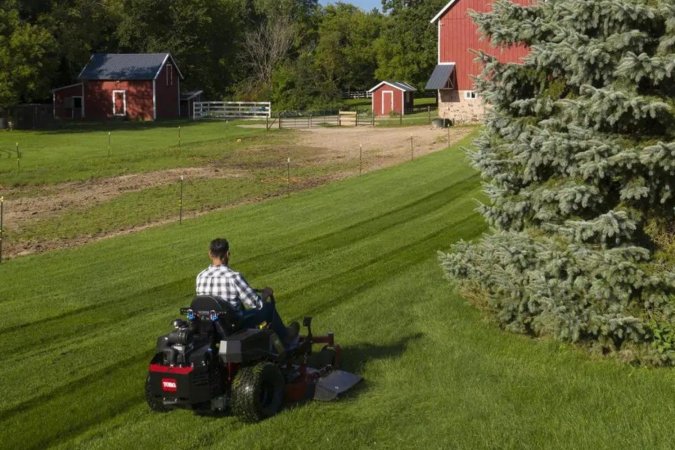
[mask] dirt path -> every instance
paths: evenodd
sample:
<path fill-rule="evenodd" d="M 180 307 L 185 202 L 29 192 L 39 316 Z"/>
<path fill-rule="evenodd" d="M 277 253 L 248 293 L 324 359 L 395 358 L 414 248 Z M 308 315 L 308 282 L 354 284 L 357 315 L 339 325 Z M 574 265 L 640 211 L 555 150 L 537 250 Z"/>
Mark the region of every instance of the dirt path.
<path fill-rule="evenodd" d="M 72 182 L 40 187 L 38 195 L 34 195 L 35 187 L 25 188 L 15 188 L 5 191 L 5 225 L 7 229 L 19 230 L 32 222 L 59 215 L 70 209 L 76 208 L 81 209 L 95 206 L 123 194 L 174 183 L 181 175 L 194 179 L 208 179 L 242 177 L 250 176 L 253 169 L 207 166 L 173 169 L 78 182 Z M 369 171 L 403 162 L 446 147 L 450 143 L 456 142 L 471 132 L 471 128 L 432 129 L 428 126 L 399 128 L 316 128 L 298 131 L 290 147 L 311 148 L 310 156 L 305 157 L 304 165 L 324 166 L 350 158 L 358 158 L 360 146 L 371 162 L 364 170 Z M 76 246 L 94 240 L 124 233 L 133 232 L 167 222 L 159 221 L 152 224 L 95 236 L 82 237 L 66 241 L 33 243 L 29 242 L 5 242 L 4 258 L 39 252 L 55 248 Z M 351 175 L 337 172 L 332 176 L 324 177 L 325 182 Z M 411 156 L 411 139 L 414 152 Z M 197 212 L 187 216 L 197 216 Z"/>
<path fill-rule="evenodd" d="M 79 182 L 69 182 L 42 188 L 39 196 L 33 197 L 20 197 L 15 200 L 6 200 L 7 212 L 5 218 L 8 227 L 19 227 L 28 221 L 52 216 L 67 208 L 93 206 L 125 193 L 130 192 L 135 192 L 150 188 L 174 183 L 182 175 L 193 179 L 204 178 L 230 178 L 244 176 L 246 171 L 230 170 L 226 173 L 210 167 L 199 167 L 197 168 L 184 168 L 129 175 Z M 13 194 L 20 193 L 20 189 L 9 190 L 7 197 L 11 198 Z"/>

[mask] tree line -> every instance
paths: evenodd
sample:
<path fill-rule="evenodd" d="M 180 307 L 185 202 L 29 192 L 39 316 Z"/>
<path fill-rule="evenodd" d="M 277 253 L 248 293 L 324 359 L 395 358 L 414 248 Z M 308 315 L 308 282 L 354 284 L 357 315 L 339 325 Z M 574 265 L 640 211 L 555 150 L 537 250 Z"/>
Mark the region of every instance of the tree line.
<path fill-rule="evenodd" d="M 422 89 L 436 62 L 436 30 L 429 21 L 445 4 L 446 0 L 382 0 L 382 10 L 364 11 L 350 4 L 340 3 L 323 6 L 316 0 L 54 0 L 32 1 L 4 0 L 0 6 L 0 109 L 21 103 L 50 100 L 50 89 L 73 83 L 93 52 L 123 53 L 171 52 L 185 76 L 184 89 L 203 89 L 209 99 L 226 98 L 245 100 L 271 100 L 281 109 L 304 109 L 330 105 L 338 101 L 342 91 L 367 89 L 383 78 L 406 81 Z"/>

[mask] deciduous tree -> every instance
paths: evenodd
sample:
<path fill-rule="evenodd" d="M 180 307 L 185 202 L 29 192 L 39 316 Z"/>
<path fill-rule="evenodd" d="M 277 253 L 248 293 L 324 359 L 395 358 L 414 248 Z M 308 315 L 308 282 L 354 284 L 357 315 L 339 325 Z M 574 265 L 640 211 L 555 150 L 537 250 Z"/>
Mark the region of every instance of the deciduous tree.
<path fill-rule="evenodd" d="M 376 72 L 376 78 L 412 83 L 422 90 L 437 61 L 437 34 L 436 27 L 429 22 L 447 2 L 447 0 L 383 0 L 383 11 L 388 13 L 381 36 L 375 43 L 377 55 L 378 68 Z"/>
<path fill-rule="evenodd" d="M 342 3 L 325 7 L 318 32 L 319 38 L 317 47 L 314 52 L 315 58 L 314 64 L 327 80 L 331 80 L 340 90 L 359 89 L 367 89 L 374 85 L 377 65 L 374 43 L 381 31 L 383 18 L 377 11 L 366 13 L 354 6 Z"/>
<path fill-rule="evenodd" d="M 55 60 L 49 56 L 55 51 L 56 43 L 51 34 L 45 28 L 38 25 L 29 23 L 21 19 L 16 0 L 7 0 L 0 7 L 0 73 L 0 107 L 8 107 L 20 102 L 26 102 L 48 95 L 50 84 L 49 74 L 53 71 Z"/>

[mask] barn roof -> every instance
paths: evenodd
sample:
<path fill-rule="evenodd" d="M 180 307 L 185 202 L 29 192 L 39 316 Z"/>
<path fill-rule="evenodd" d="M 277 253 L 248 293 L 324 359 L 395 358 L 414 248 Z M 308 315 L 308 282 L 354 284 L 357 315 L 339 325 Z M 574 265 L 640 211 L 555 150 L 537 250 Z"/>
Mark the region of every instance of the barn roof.
<path fill-rule="evenodd" d="M 103 53 L 96 53 L 91 56 L 89 61 L 79 74 L 78 79 L 85 80 L 151 80 L 155 79 L 166 62 L 170 59 L 178 72 L 180 77 L 184 77 L 176 65 L 172 57 L 169 53 L 145 53 L 125 54 Z"/>
<path fill-rule="evenodd" d="M 444 6 L 438 14 L 431 19 L 430 23 L 434 23 L 442 17 L 458 0 L 451 0 Z"/>
<path fill-rule="evenodd" d="M 382 81 L 368 91 L 369 92 L 373 92 L 378 89 L 381 85 L 386 84 L 396 88 L 405 92 L 409 92 L 418 90 L 416 88 L 408 84 L 403 82 L 383 81 Z"/>

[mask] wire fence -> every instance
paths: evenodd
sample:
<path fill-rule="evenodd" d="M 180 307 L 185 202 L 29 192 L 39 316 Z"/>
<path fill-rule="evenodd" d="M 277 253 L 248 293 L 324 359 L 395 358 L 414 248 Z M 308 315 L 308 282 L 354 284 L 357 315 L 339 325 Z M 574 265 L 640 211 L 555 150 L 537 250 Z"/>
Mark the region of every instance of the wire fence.
<path fill-rule="evenodd" d="M 156 197 L 148 198 L 135 204 L 139 211 L 147 210 L 149 215 L 157 215 L 150 220 L 147 216 L 144 220 L 163 222 L 174 217 L 177 224 L 183 224 L 186 218 L 202 211 L 234 206 L 252 197 L 286 195 L 317 185 L 335 177 L 358 176 L 376 168 L 407 160 L 412 161 L 421 154 L 422 136 L 405 133 L 398 144 L 382 147 L 379 143 L 364 141 L 367 146 L 350 141 L 350 147 L 338 152 L 328 152 L 320 159 L 316 154 L 290 153 L 282 155 L 271 153 L 259 156 L 260 160 L 252 161 L 251 156 L 244 154 L 230 161 L 233 168 L 242 167 L 240 158 L 244 158 L 249 166 L 260 169 L 251 169 L 250 178 L 257 186 L 251 185 L 250 192 L 231 196 L 229 192 L 222 196 L 205 197 L 203 183 L 209 183 L 208 177 L 193 175 L 187 169 L 176 174 L 174 178 L 163 183 L 168 195 L 161 197 L 166 204 L 161 208 L 157 208 Z M 16 212 L 22 211 L 23 221 L 41 220 L 39 200 L 34 205 L 36 212 L 27 219 L 25 202 L 20 198 L 10 198 L 5 195 L 0 197 L 0 264 L 8 256 L 12 257 L 25 250 L 26 238 L 21 235 L 22 226 L 31 222 L 17 222 Z M 53 217 L 48 221 L 69 223 L 77 220 L 75 211 L 85 211 L 89 205 L 75 204 L 68 207 L 60 219 Z M 259 177 L 269 177 L 271 172 L 277 174 L 264 183 L 269 190 L 261 194 L 259 188 Z M 144 189 L 156 189 L 150 185 L 138 189 L 140 199 Z M 93 235 L 84 225 L 80 235 Z M 305 117 L 291 116 L 284 119 L 303 121 Z M 430 140 L 426 139 L 423 149 L 429 149 Z M 125 227 L 133 227 L 139 224 L 130 222 Z M 128 203 L 119 203 L 121 208 L 128 207 Z M 128 215 L 123 211 L 118 211 L 120 217 Z M 54 239 L 58 241 L 58 237 L 45 237 L 44 240 Z M 450 145 L 450 128 L 448 128 L 448 145 Z M 85 189 L 94 189 L 90 182 Z M 438 143 L 438 135 L 432 142 Z M 103 231 L 113 233 L 115 229 Z M 225 165 L 220 171 L 228 170 Z M 128 192 L 122 187 L 122 192 Z"/>
<path fill-rule="evenodd" d="M 428 124 L 433 124 L 436 118 L 436 110 L 428 105 L 415 107 L 407 114 L 391 114 L 387 116 L 374 116 L 370 110 L 360 109 L 353 111 L 333 110 L 311 111 L 283 111 L 276 114 L 266 120 L 266 126 L 268 130 L 272 128 L 303 129 L 326 126 L 370 126 L 374 127 L 381 126 L 406 126 Z M 440 126 L 447 126 L 447 121 L 442 121 Z"/>

